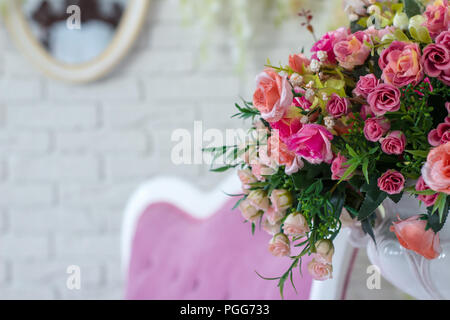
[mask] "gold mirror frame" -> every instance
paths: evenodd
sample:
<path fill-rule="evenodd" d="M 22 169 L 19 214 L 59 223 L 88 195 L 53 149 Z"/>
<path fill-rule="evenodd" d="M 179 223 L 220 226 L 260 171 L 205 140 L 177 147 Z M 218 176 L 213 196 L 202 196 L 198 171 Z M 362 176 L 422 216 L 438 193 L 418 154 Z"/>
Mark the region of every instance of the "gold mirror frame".
<path fill-rule="evenodd" d="M 115 34 L 111 42 L 104 52 L 96 58 L 88 62 L 79 64 L 68 64 L 55 60 L 39 42 L 33 34 L 21 8 L 21 1 L 15 0 L 7 0 L 5 15 L 5 23 L 9 33 L 19 49 L 33 64 L 51 78 L 73 83 L 85 83 L 97 80 L 105 76 L 113 70 L 126 55 L 137 38 L 146 18 L 150 0 L 130 0 L 125 11 Z"/>

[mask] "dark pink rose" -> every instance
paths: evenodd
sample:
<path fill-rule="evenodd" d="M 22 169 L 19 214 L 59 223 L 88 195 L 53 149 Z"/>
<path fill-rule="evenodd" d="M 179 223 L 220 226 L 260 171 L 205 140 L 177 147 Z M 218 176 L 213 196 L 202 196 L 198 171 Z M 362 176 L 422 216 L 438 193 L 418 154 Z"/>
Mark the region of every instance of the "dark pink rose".
<path fill-rule="evenodd" d="M 401 193 L 404 188 L 405 180 L 404 176 L 399 172 L 395 170 L 389 170 L 383 174 L 378 180 L 378 186 L 380 190 L 392 195 Z"/>
<path fill-rule="evenodd" d="M 330 98 L 327 104 L 327 112 L 331 115 L 336 118 L 338 118 L 347 114 L 349 110 L 349 100 L 346 98 L 341 97 L 338 95 L 334 93 Z"/>
<path fill-rule="evenodd" d="M 428 207 L 434 205 L 434 204 L 436 201 L 439 194 L 437 193 L 433 195 L 419 195 L 418 198 L 420 200 Z M 430 188 L 425 182 L 423 179 L 422 175 L 418 180 L 415 187 L 417 191 L 421 191 L 430 190 Z"/>
<path fill-rule="evenodd" d="M 446 31 L 441 32 L 439 36 L 435 39 L 435 43 L 437 44 L 444 45 L 449 51 L 450 49 L 450 31 L 446 30 Z"/>
<path fill-rule="evenodd" d="M 367 120 L 368 117 L 374 117 L 375 115 L 372 111 L 369 105 L 364 105 L 361 107 L 360 114 L 360 115 L 363 120 Z"/>
<path fill-rule="evenodd" d="M 373 92 L 369 94 L 367 99 L 373 113 L 378 116 L 384 115 L 387 112 L 394 112 L 400 110 L 400 100 L 401 94 L 399 89 L 394 86 L 390 84 L 385 83 L 379 85 Z"/>
<path fill-rule="evenodd" d="M 370 118 L 365 121 L 364 132 L 365 136 L 368 141 L 376 142 L 378 141 L 389 131 L 390 127 L 390 121 L 383 117 L 379 117 L 377 118 Z"/>
<path fill-rule="evenodd" d="M 302 97 L 298 97 L 294 98 L 294 105 L 301 108 L 302 109 L 306 111 L 308 111 L 312 105 L 312 103 L 307 99 L 303 96 Z"/>
<path fill-rule="evenodd" d="M 409 43 L 398 41 L 394 41 L 391 45 L 382 52 L 379 61 L 379 66 L 383 71 L 382 78 L 385 82 L 396 86 L 397 87 L 402 87 L 411 84 L 417 85 L 422 80 L 424 75 L 422 66 L 420 62 L 421 58 L 421 54 L 420 47 L 415 43 Z"/>
<path fill-rule="evenodd" d="M 339 180 L 342 178 L 349 166 L 348 165 L 344 165 L 348 160 L 347 158 L 343 156 L 339 153 L 337 157 L 333 160 L 331 167 L 332 175 L 332 179 L 335 180 Z M 353 174 L 347 178 L 347 180 L 352 178 Z"/>
<path fill-rule="evenodd" d="M 354 95 L 359 96 L 366 98 L 372 92 L 373 92 L 376 87 L 380 84 L 380 80 L 376 78 L 377 77 L 373 74 L 367 74 L 369 75 L 361 76 L 353 92 Z"/>
<path fill-rule="evenodd" d="M 406 145 L 406 136 L 400 131 L 394 131 L 390 133 L 384 138 L 380 139 L 382 149 L 384 153 L 391 155 L 399 155 L 403 153 L 405 149 Z"/>
<path fill-rule="evenodd" d="M 450 129 L 450 124 L 449 122 L 445 122 L 438 125 L 437 129 L 432 129 L 428 135 L 428 141 L 432 146 L 436 147 L 449 141 Z"/>
<path fill-rule="evenodd" d="M 423 65 L 426 74 L 432 77 L 438 78 L 448 85 L 450 84 L 450 51 L 444 45 L 440 44 L 430 44 L 424 49 L 423 54 L 421 61 Z"/>
<path fill-rule="evenodd" d="M 369 55 L 371 51 L 369 47 L 365 45 L 364 41 L 370 41 L 370 39 L 364 32 L 360 31 L 353 34 L 347 36 L 347 38 L 338 42 L 334 46 L 334 53 L 339 64 L 344 68 L 348 70 L 353 70 L 354 67 L 364 64 Z"/>
<path fill-rule="evenodd" d="M 327 59 L 326 63 L 332 64 L 336 64 L 336 60 L 335 55 L 333 49 L 335 44 L 340 41 L 346 38 L 349 33 L 350 33 L 349 29 L 345 28 L 342 28 L 326 33 L 319 41 L 314 44 L 311 50 L 313 54 L 312 59 L 320 60 L 317 56 L 317 52 L 322 51 L 327 52 Z"/>
<path fill-rule="evenodd" d="M 424 15 L 426 19 L 424 25 L 428 30 L 432 38 L 436 37 L 443 31 L 448 30 L 449 26 L 450 19 L 448 7 L 448 0 L 444 0 L 442 1 L 436 1 L 428 6 Z"/>
<path fill-rule="evenodd" d="M 323 126 L 316 124 L 305 124 L 298 132 L 290 137 L 287 141 L 287 145 L 289 149 L 309 162 L 313 164 L 319 164 L 323 162 L 331 163 L 333 157 L 333 153 L 331 149 L 331 140 L 333 139 L 333 135 Z"/>

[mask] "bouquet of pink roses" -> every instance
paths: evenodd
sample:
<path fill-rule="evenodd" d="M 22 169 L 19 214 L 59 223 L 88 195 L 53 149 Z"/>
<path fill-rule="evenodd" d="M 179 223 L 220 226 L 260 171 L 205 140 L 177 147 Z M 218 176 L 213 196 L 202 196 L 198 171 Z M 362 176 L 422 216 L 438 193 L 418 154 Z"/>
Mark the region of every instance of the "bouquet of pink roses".
<path fill-rule="evenodd" d="M 348 2 L 345 8 L 351 20 L 351 27 L 328 32 L 313 45 L 311 59 L 302 53 L 291 55 L 287 66 L 275 66 L 268 63 L 265 70 L 257 76 L 253 102 L 244 102 L 244 106 L 237 105 L 239 112 L 236 117 L 253 119 L 248 140 L 242 145 L 206 149 L 217 156 L 226 155 L 233 162 L 214 170 L 220 172 L 236 167 L 244 190 L 237 204 L 246 220 L 252 223 L 253 231 L 258 223 L 273 236 L 269 244 L 269 251 L 276 256 L 289 256 L 293 261 L 287 272 L 278 278 L 280 290 L 305 255 L 314 255 L 307 268 L 316 280 L 327 280 L 332 274 L 333 241 L 341 229 L 343 222 L 358 221 L 365 232 L 374 238 L 373 228 L 377 209 L 387 198 L 397 203 L 405 193 L 414 194 L 427 208 L 428 213 L 403 221 L 395 221 L 391 228 L 403 246 L 429 259 L 440 256 L 439 232 L 447 219 L 450 201 L 450 89 L 450 8 L 447 0 L 437 0 L 427 4 L 417 0 L 353 0 Z M 309 31 L 314 32 L 310 23 L 311 15 L 305 14 Z"/>

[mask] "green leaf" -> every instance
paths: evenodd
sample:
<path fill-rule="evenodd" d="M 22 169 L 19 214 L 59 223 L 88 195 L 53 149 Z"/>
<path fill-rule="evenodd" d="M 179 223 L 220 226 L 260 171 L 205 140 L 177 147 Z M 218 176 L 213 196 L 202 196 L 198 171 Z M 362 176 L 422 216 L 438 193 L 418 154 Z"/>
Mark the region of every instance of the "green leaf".
<path fill-rule="evenodd" d="M 369 219 L 368 219 L 361 221 L 361 224 L 363 231 L 371 237 L 375 244 L 376 244 L 376 241 L 372 226 L 372 225 Z"/>
<path fill-rule="evenodd" d="M 388 196 L 394 203 L 398 203 L 401 199 L 403 195 L 403 191 L 402 193 L 392 195 L 388 195 Z"/>
<path fill-rule="evenodd" d="M 339 181 L 340 184 L 343 180 L 344 181 L 353 174 L 358 167 L 360 163 L 359 160 L 358 162 L 352 163 L 347 169 L 340 180 Z"/>
<path fill-rule="evenodd" d="M 366 219 L 374 213 L 374 212 L 382 203 L 387 197 L 387 193 L 384 192 L 380 190 L 376 197 L 372 197 L 368 194 L 366 194 L 366 196 L 360 209 L 358 213 L 358 221 L 362 221 Z"/>
<path fill-rule="evenodd" d="M 369 182 L 368 167 L 369 163 L 369 159 L 367 158 L 365 158 L 363 162 L 362 169 L 364 176 L 367 182 L 368 184 Z"/>
<path fill-rule="evenodd" d="M 429 151 L 430 150 L 405 150 L 405 152 L 412 154 L 414 156 L 425 158 L 427 158 Z"/>
<path fill-rule="evenodd" d="M 415 0 L 404 0 L 404 11 L 407 15 L 410 18 L 414 16 L 419 15 L 422 13 L 420 4 Z"/>
<path fill-rule="evenodd" d="M 442 217 L 435 214 L 433 214 L 433 207 L 429 207 L 428 210 L 428 214 L 427 218 L 428 222 L 427 225 L 427 229 L 430 228 L 436 233 L 440 231 L 444 226 L 446 222 L 449 212 L 449 201 L 447 198 Z"/>
<path fill-rule="evenodd" d="M 214 169 L 210 169 L 211 172 L 215 172 L 217 173 L 224 172 L 232 168 L 234 168 L 237 166 L 235 165 L 228 165 Z"/>

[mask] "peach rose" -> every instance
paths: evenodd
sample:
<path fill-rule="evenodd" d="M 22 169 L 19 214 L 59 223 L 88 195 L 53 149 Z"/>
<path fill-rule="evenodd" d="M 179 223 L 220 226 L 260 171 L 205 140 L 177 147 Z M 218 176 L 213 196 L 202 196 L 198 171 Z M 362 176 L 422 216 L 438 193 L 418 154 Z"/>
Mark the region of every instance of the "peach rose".
<path fill-rule="evenodd" d="M 272 224 L 267 217 L 265 217 L 262 222 L 262 227 L 264 231 L 273 236 L 281 231 L 281 222 L 279 222 Z"/>
<path fill-rule="evenodd" d="M 328 264 L 332 264 L 332 258 L 334 254 L 335 250 L 333 244 L 330 240 L 320 240 L 315 243 L 316 255 L 315 259 L 320 262 Z"/>
<path fill-rule="evenodd" d="M 291 213 L 284 222 L 283 229 L 284 233 L 290 236 L 304 236 L 310 231 L 306 218 L 300 213 Z"/>
<path fill-rule="evenodd" d="M 253 99 L 254 107 L 258 109 L 261 113 L 262 118 L 269 122 L 277 122 L 283 117 L 288 107 L 292 104 L 294 96 L 293 97 L 292 88 L 286 76 L 282 77 L 273 70 L 271 69 L 267 69 L 257 76 L 257 88 L 254 94 Z"/>
<path fill-rule="evenodd" d="M 422 169 L 422 175 L 425 182 L 432 190 L 446 194 L 450 194 L 450 142 L 446 143 L 436 148 L 431 150 L 428 155 L 427 161 Z"/>
<path fill-rule="evenodd" d="M 314 258 L 308 264 L 308 270 L 312 277 L 316 280 L 322 281 L 327 280 L 332 278 L 332 272 L 333 270 L 332 265 L 325 263 L 319 261 Z"/>
<path fill-rule="evenodd" d="M 250 204 L 257 208 L 257 209 L 265 211 L 269 209 L 269 199 L 266 192 L 262 190 L 254 190 L 249 193 L 249 194 L 247 198 Z"/>
<path fill-rule="evenodd" d="M 252 183 L 254 183 L 258 182 L 258 179 L 253 175 L 251 170 L 249 169 L 246 169 L 242 170 L 238 170 L 238 176 L 242 184 L 242 188 L 245 193 L 248 193 Z"/>
<path fill-rule="evenodd" d="M 310 65 L 310 61 L 309 60 L 305 55 L 301 54 L 297 54 L 293 55 L 289 55 L 289 65 L 292 70 L 297 73 L 301 75 L 305 73 L 305 69 Z"/>
<path fill-rule="evenodd" d="M 417 215 L 405 220 L 400 220 L 396 222 L 393 222 L 393 226 L 390 227 L 390 231 L 395 233 L 401 245 L 405 248 L 413 251 L 421 255 L 427 259 L 434 259 L 438 257 L 440 253 L 440 246 L 439 235 L 437 234 L 431 229 L 426 230 L 427 221 L 422 219 Z"/>
<path fill-rule="evenodd" d="M 270 196 L 270 200 L 274 209 L 274 210 L 284 212 L 291 207 L 293 202 L 293 198 L 290 192 L 287 190 L 279 189 L 281 190 L 273 190 Z"/>
<path fill-rule="evenodd" d="M 265 213 L 265 215 L 268 220 L 271 224 L 278 224 L 285 216 L 285 211 L 276 210 L 272 207 L 270 207 Z"/>
<path fill-rule="evenodd" d="M 290 254 L 290 242 L 287 236 L 281 233 L 278 233 L 270 240 L 269 245 L 269 252 L 273 255 L 277 257 L 289 256 Z"/>

